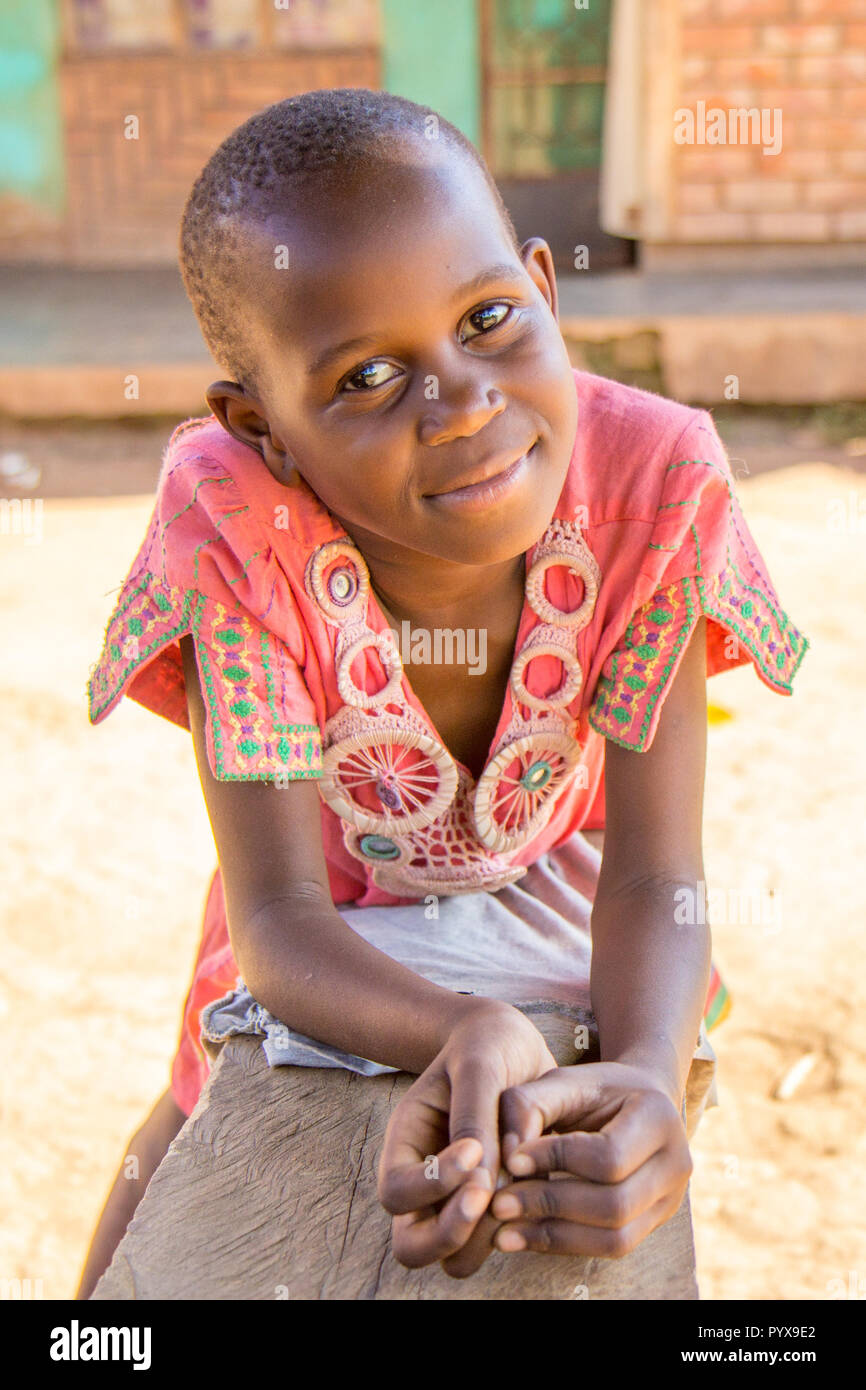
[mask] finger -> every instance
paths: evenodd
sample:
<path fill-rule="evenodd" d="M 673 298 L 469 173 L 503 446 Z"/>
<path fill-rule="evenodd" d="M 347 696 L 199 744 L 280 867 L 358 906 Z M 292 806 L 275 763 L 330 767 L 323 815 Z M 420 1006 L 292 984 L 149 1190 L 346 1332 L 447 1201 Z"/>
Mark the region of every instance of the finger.
<path fill-rule="evenodd" d="M 540 1135 L 544 1130 L 555 1126 L 564 1128 L 584 1122 L 602 1106 L 605 1093 L 592 1068 L 558 1067 L 540 1077 L 509 1088 L 502 1093 L 500 1104 L 500 1123 L 506 1152 L 514 1147 L 513 1134 L 521 1144 Z M 607 1103 L 610 1107 L 610 1090 L 608 1086 Z"/>
<path fill-rule="evenodd" d="M 438 1204 L 458 1188 L 472 1178 L 483 1156 L 483 1147 L 478 1139 L 462 1139 L 442 1149 L 439 1153 L 426 1155 L 422 1162 L 409 1162 L 402 1166 L 390 1166 L 380 1163 L 378 1194 L 380 1203 L 391 1215 L 403 1214 Z"/>
<path fill-rule="evenodd" d="M 483 1149 L 483 1157 L 479 1168 L 484 1167 L 490 1175 L 492 1190 L 495 1186 L 500 1170 L 499 1128 L 499 1101 L 501 1090 L 500 1072 L 488 1064 L 469 1059 L 456 1068 L 450 1078 L 451 1082 L 449 1136 L 452 1143 L 464 1138 L 479 1139 Z"/>
<path fill-rule="evenodd" d="M 598 1183 L 572 1178 L 526 1179 L 501 1189 L 495 1194 L 491 1209 L 494 1216 L 507 1223 L 560 1219 L 579 1224 L 613 1229 L 626 1226 L 677 1189 L 681 1195 L 689 1176 L 674 1155 L 665 1150 L 642 1165 L 638 1171 L 620 1183 Z"/>
<path fill-rule="evenodd" d="M 553 1071 L 503 1091 L 498 1112 L 503 1135 L 503 1151 L 508 1152 L 549 1129 L 566 1129 L 599 1130 L 619 1107 L 621 1096 L 608 1080 L 599 1079 L 599 1069 L 594 1066 L 559 1066 Z"/>
<path fill-rule="evenodd" d="M 570 1131 L 531 1139 L 510 1153 L 507 1166 L 515 1176 L 540 1175 L 560 1171 L 600 1183 L 620 1183 L 672 1140 L 671 1103 L 660 1093 L 648 1091 L 627 1094 L 613 1117 L 598 1132 Z M 683 1134 L 682 1147 L 688 1148 Z"/>
<path fill-rule="evenodd" d="M 570 1221 L 553 1218 L 538 1222 L 510 1222 L 502 1226 L 494 1238 L 497 1248 L 510 1252 L 520 1250 L 541 1253 L 590 1256 L 615 1259 L 631 1253 L 643 1239 L 672 1216 L 679 1207 L 679 1202 L 673 1203 L 673 1199 L 666 1199 L 645 1211 L 625 1226 L 615 1228 L 578 1224 Z"/>
<path fill-rule="evenodd" d="M 392 1225 L 392 1247 L 395 1259 L 409 1268 L 421 1267 L 442 1260 L 458 1251 L 468 1241 L 489 1203 L 490 1192 L 474 1179 L 452 1195 L 438 1213 L 430 1208 L 394 1217 Z"/>
<path fill-rule="evenodd" d="M 482 1216 L 471 1235 L 459 1251 L 441 1262 L 444 1272 L 454 1278 L 465 1278 L 475 1273 L 496 1249 L 493 1239 L 501 1224 L 488 1210 Z"/>
<path fill-rule="evenodd" d="M 428 1153 L 438 1153 L 448 1141 L 448 1114 L 450 1099 L 450 1090 L 446 1079 L 428 1078 L 426 1074 L 416 1081 L 394 1108 L 386 1127 L 380 1161 L 386 1168 L 401 1168 L 422 1161 Z"/>

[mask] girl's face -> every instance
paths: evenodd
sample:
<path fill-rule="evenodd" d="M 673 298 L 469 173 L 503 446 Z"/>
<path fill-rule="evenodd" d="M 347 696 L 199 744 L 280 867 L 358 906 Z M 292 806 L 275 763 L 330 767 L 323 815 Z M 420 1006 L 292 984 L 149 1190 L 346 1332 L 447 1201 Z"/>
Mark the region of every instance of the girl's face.
<path fill-rule="evenodd" d="M 250 231 L 250 293 L 245 306 L 260 366 L 258 398 L 219 382 L 208 393 L 209 404 L 234 436 L 258 449 L 275 478 L 286 481 L 293 466 L 368 557 L 404 564 L 419 554 L 472 565 L 497 563 L 526 552 L 546 528 L 564 484 L 576 434 L 577 400 L 573 376 L 556 317 L 556 288 L 549 248 L 537 238 L 515 252 L 480 169 L 444 146 L 426 151 L 406 141 L 404 160 L 326 193 L 316 189 L 315 205 Z M 511 478 L 497 479 L 496 494 L 455 494 L 453 490 L 509 469 Z"/>

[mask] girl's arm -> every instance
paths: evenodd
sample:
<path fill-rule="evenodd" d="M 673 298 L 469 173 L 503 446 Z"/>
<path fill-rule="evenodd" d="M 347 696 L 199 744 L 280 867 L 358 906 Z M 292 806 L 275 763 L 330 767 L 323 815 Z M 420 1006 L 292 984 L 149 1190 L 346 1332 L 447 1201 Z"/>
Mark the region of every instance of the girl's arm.
<path fill-rule="evenodd" d="M 706 736 L 706 637 L 703 617 L 694 631 L 664 705 L 651 748 L 639 753 L 608 742 L 605 755 L 607 821 L 602 869 L 592 916 L 591 997 L 599 1029 L 601 1061 L 562 1068 L 505 1092 L 501 1102 L 505 1164 L 518 1179 L 495 1195 L 491 1211 L 505 1223 L 494 1237 L 499 1249 L 615 1257 L 625 1255 L 680 1208 L 692 1168 L 682 1113 L 684 1090 L 699 1031 L 710 970 L 710 927 L 682 909 L 703 879 L 701 828 Z M 550 1184 L 552 1172 L 572 1175 Z"/>
<path fill-rule="evenodd" d="M 711 942 L 709 924 L 695 920 L 699 914 L 682 908 L 705 901 L 697 886 L 703 880 L 702 817 L 706 746 L 706 620 L 702 617 L 696 626 L 662 710 L 653 744 L 644 752 L 635 752 L 608 741 L 605 752 L 606 824 L 604 853 L 592 918 L 591 1002 L 599 1027 L 601 1060 L 627 1063 L 649 1071 L 680 1108 L 700 1026 L 709 978 Z"/>
<path fill-rule="evenodd" d="M 297 779 L 280 788 L 269 782 L 222 782 L 213 777 L 206 756 L 204 706 L 191 637 L 180 638 L 191 728 L 199 774 L 220 862 L 231 947 L 247 987 L 261 1004 L 292 1029 L 353 1054 L 414 1073 L 423 1072 L 441 1050 L 456 1023 L 468 1013 L 492 1002 L 465 996 L 433 984 L 364 941 L 341 918 L 331 896 L 321 834 L 321 799 L 312 780 Z"/>

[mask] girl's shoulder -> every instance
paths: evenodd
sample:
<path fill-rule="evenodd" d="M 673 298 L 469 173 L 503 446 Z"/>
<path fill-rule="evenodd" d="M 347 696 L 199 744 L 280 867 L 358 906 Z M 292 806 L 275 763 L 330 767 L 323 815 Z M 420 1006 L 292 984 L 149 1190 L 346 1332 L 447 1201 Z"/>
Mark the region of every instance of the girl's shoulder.
<path fill-rule="evenodd" d="M 321 739 L 318 727 L 316 671 L 306 608 L 300 601 L 307 553 L 332 536 L 334 521 L 302 480 L 283 485 L 275 480 L 256 451 L 234 440 L 212 416 L 188 419 L 173 432 L 164 451 L 153 507 L 143 540 L 120 587 L 87 685 L 89 717 L 94 724 L 106 717 L 125 695 L 184 728 L 189 726 L 179 638 L 189 633 L 194 642 L 202 687 L 206 697 L 208 758 L 215 776 L 232 780 L 268 779 L 277 771 L 293 776 L 321 776 Z"/>
<path fill-rule="evenodd" d="M 750 661 L 768 688 L 790 695 L 792 680 L 810 644 L 786 612 L 744 514 L 730 461 L 710 412 L 582 372 L 574 373 L 580 406 L 577 436 L 562 512 L 575 518 L 602 576 L 591 623 L 584 634 L 586 692 L 593 692 L 589 723 L 608 738 L 640 751 L 651 744 L 665 692 L 669 688 L 690 635 L 701 615 L 707 618 L 707 670 L 710 675 Z"/>
<path fill-rule="evenodd" d="M 153 515 L 160 534 L 160 553 L 165 581 L 178 588 L 201 588 L 207 570 L 241 567 L 245 576 L 256 558 L 277 543 L 281 558 L 290 565 L 336 533 L 333 518 L 305 482 L 296 474 L 283 483 L 275 479 L 257 451 L 232 437 L 212 415 L 188 419 L 176 428 L 164 450 Z M 223 574 L 228 583 L 237 578 L 237 573 Z"/>
<path fill-rule="evenodd" d="M 575 369 L 574 376 L 578 399 L 578 426 L 568 485 L 575 505 L 583 503 L 582 520 L 587 527 L 599 527 L 618 521 L 653 522 L 671 463 L 691 458 L 707 458 L 724 474 L 730 472 L 726 454 L 710 413 L 652 392 Z"/>

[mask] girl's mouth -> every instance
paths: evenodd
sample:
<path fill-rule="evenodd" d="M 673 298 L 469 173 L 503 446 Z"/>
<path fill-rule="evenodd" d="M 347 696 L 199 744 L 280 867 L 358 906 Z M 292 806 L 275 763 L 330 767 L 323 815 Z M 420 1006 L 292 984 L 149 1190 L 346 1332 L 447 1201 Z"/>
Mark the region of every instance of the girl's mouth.
<path fill-rule="evenodd" d="M 529 459 L 538 443 L 537 439 L 527 452 L 522 455 L 499 473 L 482 481 L 455 489 L 435 494 L 429 494 L 425 500 L 451 508 L 458 508 L 462 510 L 482 510 L 498 502 L 520 484 L 528 466 Z"/>

